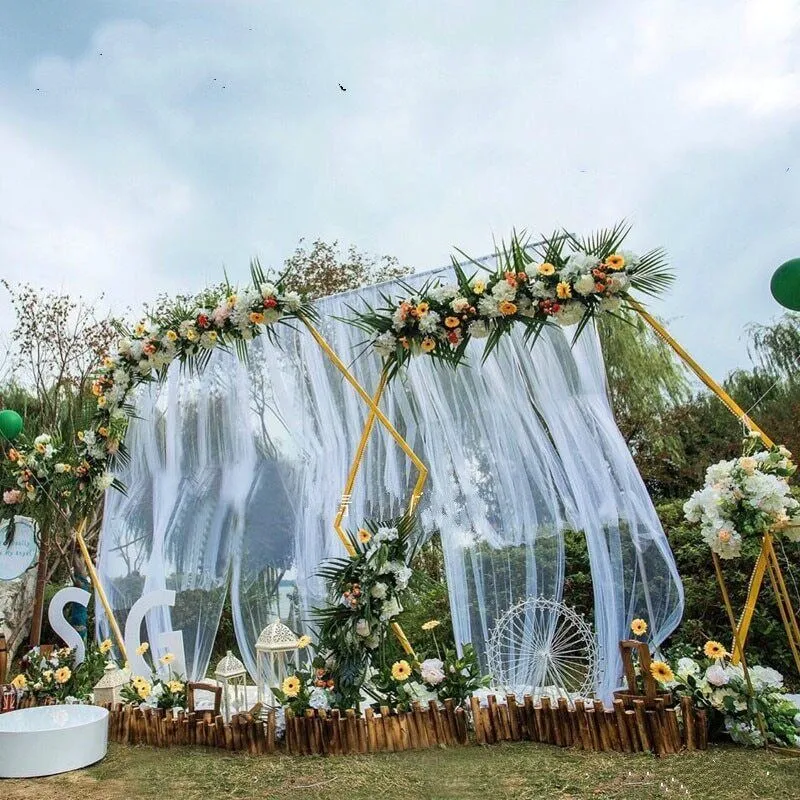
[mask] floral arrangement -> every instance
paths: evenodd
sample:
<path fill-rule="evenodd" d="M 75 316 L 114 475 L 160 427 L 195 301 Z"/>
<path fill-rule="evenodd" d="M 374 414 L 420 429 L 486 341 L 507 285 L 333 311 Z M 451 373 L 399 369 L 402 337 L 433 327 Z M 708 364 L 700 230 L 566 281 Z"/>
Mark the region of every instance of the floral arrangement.
<path fill-rule="evenodd" d="M 74 702 L 91 702 L 94 686 L 103 675 L 107 655 L 113 646 L 108 638 L 98 645 L 91 642 L 87 645 L 84 661 L 77 666 L 75 662 L 76 650 L 68 647 L 57 649 L 46 655 L 39 647 L 35 647 L 26 653 L 21 660 L 21 672 L 14 677 L 11 683 L 18 691 L 30 693 L 38 703 L 51 702 L 61 703 Z"/>
<path fill-rule="evenodd" d="M 367 669 L 373 658 L 382 649 L 390 624 L 403 611 L 402 600 L 412 580 L 413 571 L 409 565 L 415 552 L 415 524 L 413 518 L 405 516 L 395 520 L 379 522 L 370 521 L 354 535 L 349 535 L 353 550 L 352 557 L 328 560 L 317 573 L 326 581 L 329 603 L 325 608 L 315 609 L 314 615 L 318 628 L 318 652 L 334 684 L 332 691 L 332 705 L 342 708 L 358 707 Z"/>
<path fill-rule="evenodd" d="M 489 677 L 482 675 L 475 651 L 471 644 L 464 644 L 461 656 L 454 650 L 447 650 L 444 654 L 410 661 L 404 659 L 382 668 L 372 678 L 365 690 L 381 705 L 407 710 L 415 699 L 422 701 L 433 699 L 443 701 L 450 698 L 458 705 L 466 706 L 471 696 L 477 691 L 489 685 Z"/>
<path fill-rule="evenodd" d="M 285 289 L 283 276 L 270 280 L 256 260 L 251 265 L 252 285 L 237 290 L 227 284 L 205 291 L 195 297 L 182 297 L 175 301 L 164 299 L 130 330 L 122 330 L 116 353 L 104 356 L 92 383 L 95 406 L 89 427 L 78 432 L 76 440 L 68 449 L 48 434 L 41 434 L 29 443 L 22 439 L 0 457 L 0 519 L 9 518 L 9 537 L 13 535 L 13 515 L 27 513 L 45 496 L 75 506 L 94 502 L 99 494 L 111 486 L 122 488 L 110 470 L 114 457 L 125 457 L 124 438 L 128 420 L 134 410 L 129 402 L 132 391 L 140 384 L 165 377 L 168 366 L 175 360 L 200 368 L 206 364 L 213 350 L 233 346 L 244 356 L 248 341 L 265 332 L 270 335 L 271 327 L 302 315 L 314 320 L 315 313 L 299 294 Z"/>
<path fill-rule="evenodd" d="M 715 554 L 724 559 L 731 559 L 740 556 L 743 538 L 762 537 L 767 531 L 792 541 L 800 541 L 800 517 L 797 512 L 800 505 L 791 495 L 787 479 L 797 471 L 788 450 L 783 445 L 763 450 L 758 432 L 753 432 L 744 440 L 742 457 L 728 461 L 722 461 L 708 468 L 703 489 L 696 491 L 683 507 L 687 521 L 701 524 L 701 536 Z"/>
<path fill-rule="evenodd" d="M 535 340 L 547 324 L 578 325 L 575 339 L 593 317 L 602 312 L 614 313 L 629 301 L 631 289 L 655 296 L 667 288 L 673 279 L 661 250 L 653 250 L 642 256 L 620 249 L 630 229 L 625 223 L 582 240 L 568 233 L 557 234 L 534 246 L 514 232 L 509 245 L 502 244 L 497 253 L 497 268 L 494 272 L 466 256 L 480 271 L 470 274 L 453 258 L 456 282 L 451 285 L 432 279 L 416 290 L 406 285 L 409 296 L 400 300 L 382 294 L 383 306 L 355 312 L 350 322 L 370 334 L 369 344 L 385 359 L 388 374 L 392 376 L 416 354 L 425 354 L 454 366 L 462 362 L 470 339 L 486 339 L 484 359 L 517 322 L 524 326 L 526 338 Z"/>
<path fill-rule="evenodd" d="M 723 645 L 714 641 L 707 641 L 699 658 L 681 657 L 673 666 L 656 660 L 651 665 L 652 674 L 665 687 L 678 696 L 690 696 L 696 707 L 705 709 L 709 712 L 712 728 L 725 732 L 737 743 L 752 746 L 764 746 L 760 716 L 768 742 L 781 746 L 800 747 L 800 709 L 786 698 L 782 674 L 768 667 L 751 666 L 748 670 L 752 691 L 751 695 L 742 667 L 731 663 L 729 654 Z"/>
<path fill-rule="evenodd" d="M 167 669 L 165 674 L 154 671 L 149 677 L 135 675 L 121 688 L 121 697 L 127 702 L 142 707 L 158 708 L 167 710 L 175 708 L 185 708 L 187 703 L 186 686 L 184 678 L 173 671 L 169 665 L 174 661 L 175 657 L 173 653 L 166 653 L 160 660 L 161 665 Z M 139 649 L 139 655 L 143 655 L 147 651 L 148 644 L 144 643 Z"/>
<path fill-rule="evenodd" d="M 308 709 L 327 710 L 334 706 L 339 708 L 334 676 L 325 665 L 325 659 L 318 656 L 314 659 L 310 668 L 301 668 L 290 666 L 289 675 L 283 681 L 280 687 L 272 687 L 272 693 L 284 709 L 290 709 L 296 716 L 300 716 Z"/>

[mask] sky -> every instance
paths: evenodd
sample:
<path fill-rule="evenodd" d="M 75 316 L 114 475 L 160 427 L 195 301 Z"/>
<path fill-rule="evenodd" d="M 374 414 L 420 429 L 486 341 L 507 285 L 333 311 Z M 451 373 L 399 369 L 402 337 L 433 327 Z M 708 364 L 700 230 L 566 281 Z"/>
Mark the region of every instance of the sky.
<path fill-rule="evenodd" d="M 515 228 L 548 233 L 561 226 L 582 234 L 626 218 L 632 223 L 631 249 L 666 248 L 678 277 L 672 292 L 651 306 L 692 354 L 716 377 L 747 363 L 745 326 L 772 319 L 782 311 L 769 294 L 769 278 L 779 263 L 800 255 L 800 3 L 787 0 L 528 2 L 461 0 L 372 3 L 143 0 L 5 1 L 0 12 L 0 277 L 96 298 L 113 311 L 136 316 L 143 303 L 162 292 L 198 291 L 224 274 L 244 281 L 251 256 L 279 267 L 302 237 L 331 239 L 423 269 L 447 263 L 456 246 L 478 257 Z M 9 302 L 1 297 L 0 332 L 10 327 Z"/>

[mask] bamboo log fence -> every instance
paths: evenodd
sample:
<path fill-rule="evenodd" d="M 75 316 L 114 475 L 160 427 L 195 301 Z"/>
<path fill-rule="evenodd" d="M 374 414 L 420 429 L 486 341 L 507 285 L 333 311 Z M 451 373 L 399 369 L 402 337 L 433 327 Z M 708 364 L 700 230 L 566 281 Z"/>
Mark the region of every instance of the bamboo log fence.
<path fill-rule="evenodd" d="M 118 705 L 109 709 L 109 738 L 116 742 L 166 747 L 193 745 L 259 755 L 280 752 L 296 755 L 344 755 L 454 747 L 472 744 L 489 745 L 504 741 L 528 741 L 586 750 L 630 753 L 651 751 L 658 756 L 708 748 L 706 712 L 694 709 L 691 700 L 684 697 L 679 710 L 657 703 L 650 709 L 643 700 L 633 699 L 627 708 L 622 700 L 615 700 L 610 709 L 598 701 L 576 701 L 572 707 L 563 699 L 555 703 L 544 697 L 538 704 L 528 695 L 520 702 L 511 694 L 501 703 L 492 695 L 484 707 L 473 697 L 470 713 L 447 700 L 442 706 L 434 701 L 425 706 L 415 702 L 409 711 L 393 711 L 383 706 L 378 714 L 369 708 L 359 717 L 352 709 L 343 713 L 307 710 L 301 717 L 286 713 L 284 739 L 278 740 L 275 711 L 269 711 L 263 719 L 247 714 L 235 715 L 229 723 L 209 712 L 173 713 Z"/>

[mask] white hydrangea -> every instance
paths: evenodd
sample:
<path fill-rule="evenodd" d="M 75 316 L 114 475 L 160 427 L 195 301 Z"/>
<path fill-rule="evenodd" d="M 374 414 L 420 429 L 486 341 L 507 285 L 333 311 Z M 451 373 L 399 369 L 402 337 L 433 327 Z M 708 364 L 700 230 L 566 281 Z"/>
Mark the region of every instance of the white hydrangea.
<path fill-rule="evenodd" d="M 677 664 L 676 674 L 681 678 L 685 680 L 689 676 L 699 675 L 700 667 L 698 663 L 692 658 L 685 657 L 680 659 Z"/>
<path fill-rule="evenodd" d="M 756 665 L 749 668 L 749 674 L 754 687 L 757 691 L 769 688 L 774 689 L 782 689 L 784 684 L 784 679 L 782 674 L 773 668 Z"/>
<path fill-rule="evenodd" d="M 534 298 L 541 299 L 555 299 L 555 291 L 551 288 L 543 281 L 539 280 L 534 280 L 529 286 L 529 291 Z"/>
<path fill-rule="evenodd" d="M 294 312 L 299 310 L 301 306 L 301 297 L 299 293 L 292 291 L 285 293 L 282 299 L 284 304 L 288 310 Z"/>
<path fill-rule="evenodd" d="M 478 302 L 478 311 L 483 317 L 494 318 L 501 316 L 500 315 L 498 298 L 487 295 L 480 298 Z"/>
<path fill-rule="evenodd" d="M 440 324 L 441 318 L 437 312 L 430 311 L 420 318 L 418 325 L 420 332 L 425 335 L 433 333 Z"/>
<path fill-rule="evenodd" d="M 491 295 L 495 298 L 498 303 L 504 301 L 513 301 L 516 297 L 517 290 L 506 281 L 502 280 L 494 285 L 491 291 Z"/>
<path fill-rule="evenodd" d="M 573 288 L 577 293 L 583 296 L 587 296 L 591 294 L 595 291 L 595 278 L 590 274 L 582 274 L 574 281 Z"/>
<path fill-rule="evenodd" d="M 380 620 L 384 622 L 392 619 L 400 614 L 403 609 L 395 597 L 393 597 L 384 603 L 380 616 Z"/>
<path fill-rule="evenodd" d="M 579 323 L 585 312 L 585 308 L 581 303 L 575 302 L 570 302 L 561 307 L 555 316 L 556 321 L 562 326 L 566 327 Z"/>
<path fill-rule="evenodd" d="M 730 679 L 723 666 L 718 664 L 714 664 L 706 669 L 705 678 L 711 686 L 719 687 L 727 685 L 729 683 Z"/>
<path fill-rule="evenodd" d="M 445 303 L 456 297 L 459 293 L 459 287 L 451 284 L 442 284 L 431 289 L 429 295 L 432 300 L 438 303 Z"/>
<path fill-rule="evenodd" d="M 375 350 L 383 357 L 388 357 L 394 352 L 397 344 L 397 338 L 390 331 L 386 331 L 375 338 L 374 343 L 373 342 Z"/>
<path fill-rule="evenodd" d="M 309 707 L 319 710 L 328 710 L 330 707 L 328 692 L 320 687 L 315 687 L 311 692 L 309 696 Z"/>
<path fill-rule="evenodd" d="M 263 299 L 267 299 L 276 296 L 277 292 L 277 287 L 273 284 L 269 282 L 265 282 L 260 285 L 260 289 L 261 295 Z"/>
<path fill-rule="evenodd" d="M 623 273 L 616 273 L 610 277 L 607 283 L 607 291 L 613 294 L 626 291 L 630 288 L 631 282 L 629 277 Z"/>
<path fill-rule="evenodd" d="M 599 306 L 602 311 L 617 313 L 621 308 L 622 302 L 619 297 L 611 295 L 612 296 L 605 296 L 601 298 Z"/>
<path fill-rule="evenodd" d="M 382 582 L 376 582 L 372 587 L 370 591 L 371 598 L 380 599 L 384 599 L 387 595 L 388 588 L 386 584 Z"/>
<path fill-rule="evenodd" d="M 486 338 L 489 333 L 489 329 L 486 323 L 481 320 L 474 320 L 468 327 L 468 333 L 473 337 L 477 339 Z"/>
<path fill-rule="evenodd" d="M 579 251 L 570 254 L 566 260 L 565 266 L 560 271 L 562 279 L 569 280 L 573 280 L 585 273 L 590 272 L 599 265 L 600 261 L 597 257 Z"/>

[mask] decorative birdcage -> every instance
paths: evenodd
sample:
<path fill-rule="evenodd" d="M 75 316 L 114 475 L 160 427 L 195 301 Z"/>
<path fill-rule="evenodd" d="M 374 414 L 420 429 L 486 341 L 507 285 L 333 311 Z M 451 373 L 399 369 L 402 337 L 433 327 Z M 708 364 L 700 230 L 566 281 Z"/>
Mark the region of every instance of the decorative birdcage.
<path fill-rule="evenodd" d="M 123 686 L 129 681 L 131 675 L 127 671 L 119 668 L 113 661 L 109 661 L 106 665 L 103 675 L 94 687 L 93 692 L 95 705 L 103 705 L 110 704 L 114 706 L 122 701 L 121 691 Z"/>
<path fill-rule="evenodd" d="M 242 662 L 228 650 L 225 656 L 218 664 L 215 670 L 214 676 L 221 685 L 223 701 L 223 714 L 226 721 L 230 721 L 232 714 L 241 712 L 246 701 L 247 672 Z"/>
<path fill-rule="evenodd" d="M 275 700 L 270 687 L 279 686 L 288 675 L 289 656 L 296 653 L 299 646 L 299 639 L 279 618 L 275 618 L 261 633 L 256 643 L 258 702 L 262 704 L 265 700 L 271 705 L 275 705 Z"/>

